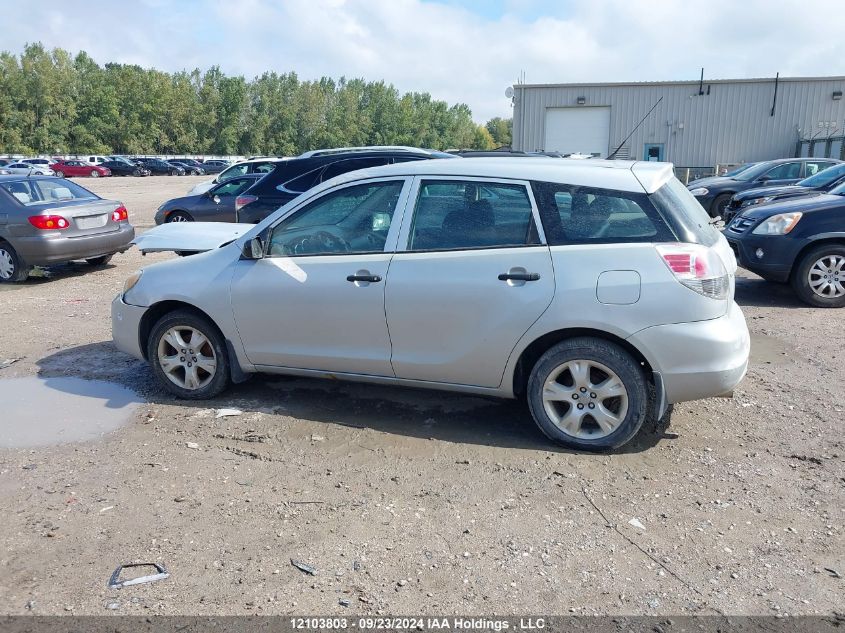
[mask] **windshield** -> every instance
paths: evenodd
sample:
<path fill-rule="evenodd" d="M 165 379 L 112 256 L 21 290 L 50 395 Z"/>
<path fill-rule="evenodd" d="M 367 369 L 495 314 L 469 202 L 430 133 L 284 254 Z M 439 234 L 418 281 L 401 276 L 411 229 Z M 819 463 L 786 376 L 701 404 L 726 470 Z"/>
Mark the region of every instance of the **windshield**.
<path fill-rule="evenodd" d="M 818 188 L 827 186 L 845 175 L 845 162 L 823 170 L 820 172 L 798 182 L 796 185 L 813 188 Z"/>
<path fill-rule="evenodd" d="M 733 177 L 733 179 L 747 182 L 755 179 L 766 172 L 774 166 L 774 163 L 770 162 L 764 162 L 755 164 L 744 170 L 739 174 Z"/>
<path fill-rule="evenodd" d="M 26 180 L 0 182 L 0 187 L 6 191 L 22 204 L 27 206 L 75 200 L 85 200 L 100 199 L 96 195 L 84 188 L 70 181 L 61 179 L 28 179 Z"/>
<path fill-rule="evenodd" d="M 725 173 L 722 176 L 730 178 L 735 176 L 741 173 L 757 163 L 745 163 Z"/>

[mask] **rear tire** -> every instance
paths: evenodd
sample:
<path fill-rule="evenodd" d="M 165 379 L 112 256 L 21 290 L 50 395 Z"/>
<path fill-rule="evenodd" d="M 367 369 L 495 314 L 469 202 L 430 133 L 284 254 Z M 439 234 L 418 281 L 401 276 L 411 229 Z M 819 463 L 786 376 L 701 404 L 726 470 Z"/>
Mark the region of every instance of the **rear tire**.
<path fill-rule="evenodd" d="M 0 283 L 14 283 L 21 282 L 27 279 L 30 268 L 20 257 L 12 246 L 6 242 L 0 241 Z"/>
<path fill-rule="evenodd" d="M 821 245 L 808 251 L 794 268 L 791 283 L 794 290 L 802 301 L 813 306 L 827 308 L 840 308 L 845 307 L 845 244 L 837 243 L 830 243 Z"/>
<path fill-rule="evenodd" d="M 715 198 L 711 206 L 709 215 L 714 218 L 723 215 L 733 195 L 729 193 L 727 194 L 721 194 Z"/>
<path fill-rule="evenodd" d="M 109 263 L 113 257 L 113 254 L 92 258 L 88 258 L 84 261 L 91 266 L 96 267 L 103 266 Z"/>
<path fill-rule="evenodd" d="M 212 398 L 226 389 L 230 384 L 228 355 L 224 339 L 217 329 L 208 319 L 187 310 L 177 310 L 162 317 L 154 326 L 147 343 L 147 356 L 154 374 L 164 388 L 180 399 L 198 400 Z"/>
<path fill-rule="evenodd" d="M 649 410 L 649 387 L 639 363 L 626 351 L 613 343 L 597 338 L 582 337 L 565 340 L 546 351 L 534 365 L 528 380 L 527 399 L 532 416 L 540 429 L 550 440 L 569 448 L 584 451 L 603 451 L 617 448 L 627 443 L 637 434 L 647 417 Z"/>

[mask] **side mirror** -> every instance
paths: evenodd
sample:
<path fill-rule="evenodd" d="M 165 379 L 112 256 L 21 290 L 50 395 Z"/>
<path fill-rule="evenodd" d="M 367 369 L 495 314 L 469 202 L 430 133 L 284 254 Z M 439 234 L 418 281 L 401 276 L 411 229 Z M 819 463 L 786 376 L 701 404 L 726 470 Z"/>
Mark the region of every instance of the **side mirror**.
<path fill-rule="evenodd" d="M 244 259 L 253 260 L 263 259 L 264 255 L 264 245 L 262 239 L 259 237 L 255 237 L 245 243 L 242 250 L 242 255 Z"/>
<path fill-rule="evenodd" d="M 215 204 L 220 204 L 221 200 L 219 196 L 218 195 L 214 195 L 214 197 L 212 198 Z"/>
<path fill-rule="evenodd" d="M 757 179 L 759 183 L 760 182 L 767 182 L 772 179 L 771 178 L 770 176 L 764 174 Z"/>

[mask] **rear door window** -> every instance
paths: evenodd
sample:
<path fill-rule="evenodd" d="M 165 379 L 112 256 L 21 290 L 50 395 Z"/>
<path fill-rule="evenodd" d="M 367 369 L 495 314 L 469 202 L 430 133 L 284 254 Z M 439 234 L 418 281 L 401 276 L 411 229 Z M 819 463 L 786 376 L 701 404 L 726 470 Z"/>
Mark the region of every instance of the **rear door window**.
<path fill-rule="evenodd" d="M 534 182 L 533 186 L 547 239 L 550 245 L 594 243 L 637 242 L 665 241 L 672 238 L 671 230 L 644 193 L 626 192 L 554 183 Z"/>
<path fill-rule="evenodd" d="M 409 251 L 442 250 L 459 250 L 485 248 L 500 248 L 540 244 L 533 218 L 532 206 L 525 185 L 470 181 L 453 181 L 423 180 L 419 188 L 408 245 Z"/>

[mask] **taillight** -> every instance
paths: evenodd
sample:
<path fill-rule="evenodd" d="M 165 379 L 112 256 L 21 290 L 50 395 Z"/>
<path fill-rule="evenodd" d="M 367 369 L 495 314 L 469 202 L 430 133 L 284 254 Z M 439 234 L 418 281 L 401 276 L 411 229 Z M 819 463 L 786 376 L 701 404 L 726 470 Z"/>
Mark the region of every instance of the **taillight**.
<path fill-rule="evenodd" d="M 721 258 L 714 250 L 701 245 L 693 244 L 675 243 L 671 244 L 662 244 L 655 247 L 665 263 L 680 283 L 704 296 L 714 299 L 726 299 L 730 291 L 729 274 Z"/>
<path fill-rule="evenodd" d="M 68 220 L 61 216 L 55 215 L 37 215 L 28 217 L 28 221 L 36 228 L 42 230 L 61 230 L 66 229 L 70 226 Z"/>
<path fill-rule="evenodd" d="M 242 209 L 245 206 L 257 200 L 259 198 L 253 195 L 241 195 L 236 198 L 235 209 L 236 213 Z"/>
<path fill-rule="evenodd" d="M 112 216 L 112 221 L 116 222 L 128 221 L 128 211 L 123 205 L 113 211 Z"/>

